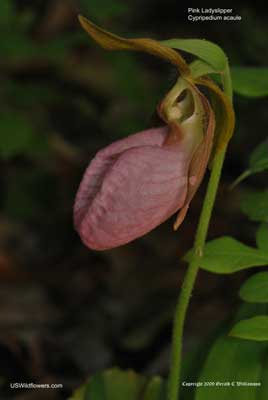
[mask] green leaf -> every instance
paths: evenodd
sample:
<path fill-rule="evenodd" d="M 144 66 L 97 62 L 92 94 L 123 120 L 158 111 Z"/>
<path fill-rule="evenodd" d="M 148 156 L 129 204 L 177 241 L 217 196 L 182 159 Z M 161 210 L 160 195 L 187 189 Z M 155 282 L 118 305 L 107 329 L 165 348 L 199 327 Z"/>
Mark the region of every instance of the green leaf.
<path fill-rule="evenodd" d="M 193 61 L 190 65 L 191 72 L 194 77 L 197 78 L 201 76 L 211 74 L 215 74 L 216 71 L 215 70 L 212 66 L 205 62 L 199 59 Z"/>
<path fill-rule="evenodd" d="M 256 400 L 260 391 L 260 387 L 248 386 L 238 386 L 236 382 L 259 382 L 260 380 L 262 366 L 261 362 L 265 344 L 242 341 L 237 339 L 225 337 L 221 337 L 216 341 L 211 350 L 206 361 L 198 381 L 202 386 L 197 387 L 195 400 Z M 205 386 L 204 382 L 211 382 L 212 386 Z"/>
<path fill-rule="evenodd" d="M 72 397 L 68 397 L 70 398 L 67 400 L 84 400 L 85 398 L 85 388 L 87 387 L 83 386 L 78 389 L 73 392 Z"/>
<path fill-rule="evenodd" d="M 263 363 L 263 367 L 261 375 L 261 383 L 262 383 L 258 400 L 267 400 L 268 386 L 268 358 L 267 353 L 265 359 Z"/>
<path fill-rule="evenodd" d="M 251 175 L 255 173 L 261 172 L 267 170 L 268 168 L 268 139 L 266 139 L 266 140 L 259 144 L 254 150 L 251 155 L 249 162 L 249 168 L 242 173 L 235 181 L 232 185 L 232 188 L 236 186 L 239 183 Z"/>
<path fill-rule="evenodd" d="M 241 287 L 239 293 L 240 297 L 245 301 L 255 303 L 268 303 L 268 272 L 260 272 L 250 277 Z"/>
<path fill-rule="evenodd" d="M 268 254 L 268 224 L 266 223 L 262 223 L 259 227 L 257 232 L 256 239 L 257 246 L 262 250 L 267 252 Z"/>
<path fill-rule="evenodd" d="M 76 390 L 73 394 L 71 398 L 68 399 L 71 400 L 85 400 L 85 394 L 86 386 L 84 386 Z"/>
<path fill-rule="evenodd" d="M 233 337 L 250 340 L 259 341 L 268 341 L 268 315 L 261 315 L 248 319 L 239 321 L 232 329 L 229 335 Z"/>
<path fill-rule="evenodd" d="M 200 39 L 170 39 L 160 42 L 164 45 L 168 47 L 184 51 L 192 54 L 198 57 L 202 60 L 209 64 L 215 71 L 213 72 L 224 72 L 228 64 L 228 60 L 224 52 L 221 47 L 209 41 Z"/>
<path fill-rule="evenodd" d="M 86 384 L 77 390 L 74 393 L 70 400 L 147 400 L 165 400 L 165 386 L 162 379 L 159 377 L 154 377 L 150 380 L 149 380 L 133 371 L 123 371 L 117 368 L 114 368 L 97 374 L 91 378 L 89 380 Z"/>
<path fill-rule="evenodd" d="M 251 173 L 255 173 L 263 171 L 267 169 L 268 169 L 268 139 L 266 139 L 266 140 L 259 144 L 254 150 L 251 155 L 249 162 L 249 168 L 251 172 Z"/>
<path fill-rule="evenodd" d="M 104 379 L 106 390 L 105 389 L 107 400 L 123 400 L 127 399 L 132 400 L 136 400 L 140 394 L 145 382 L 145 378 L 137 374 L 133 371 L 121 371 L 118 369 L 113 369 L 104 373 Z"/>
<path fill-rule="evenodd" d="M 81 392 L 81 400 L 97 400 L 101 399 L 106 400 L 107 397 L 105 391 L 105 387 L 104 378 L 102 374 L 98 373 L 91 379 L 86 387 Z M 80 398 L 77 399 L 80 400 Z"/>
<path fill-rule="evenodd" d="M 268 95 L 268 68 L 262 67 L 264 68 L 254 67 L 231 67 L 231 73 L 234 91 L 239 94 L 248 97 L 260 97 Z"/>
<path fill-rule="evenodd" d="M 157 377 L 152 378 L 152 379 L 148 384 L 144 393 L 142 400 L 165 400 L 166 396 L 165 395 L 165 386 L 162 378 L 161 378 L 157 376 Z"/>
<path fill-rule="evenodd" d="M 216 239 L 209 242 L 205 245 L 204 254 L 201 260 L 201 268 L 208 271 L 216 273 L 225 274 L 233 273 L 250 267 L 268 265 L 268 254 L 258 249 L 247 246 L 233 238 L 229 237 L 222 237 L 217 239 Z M 191 259 L 192 251 L 190 251 L 185 258 L 188 262 Z"/>
<path fill-rule="evenodd" d="M 254 221 L 263 222 L 268 221 L 268 190 L 264 190 L 266 191 L 258 191 L 250 192 L 244 195 L 241 202 L 241 209 L 249 218 L 250 219 Z"/>

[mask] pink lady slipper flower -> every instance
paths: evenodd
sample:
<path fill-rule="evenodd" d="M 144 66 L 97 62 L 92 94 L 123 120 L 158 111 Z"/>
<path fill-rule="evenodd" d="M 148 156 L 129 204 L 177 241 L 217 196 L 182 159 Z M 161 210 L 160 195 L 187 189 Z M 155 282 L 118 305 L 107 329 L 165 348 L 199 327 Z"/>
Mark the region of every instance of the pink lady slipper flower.
<path fill-rule="evenodd" d="M 208 101 L 195 86 L 184 78 L 179 78 L 176 84 L 166 96 L 160 105 L 158 111 L 160 116 L 163 120 L 164 126 L 150 129 L 131 135 L 124 139 L 117 141 L 98 152 L 87 168 L 76 196 L 74 208 L 74 224 L 84 244 L 92 249 L 101 250 L 113 248 L 129 242 L 147 233 L 166 220 L 180 209 L 174 228 L 178 227 L 184 218 L 190 203 L 203 178 L 209 159 L 213 140 L 214 126 L 214 116 Z"/>

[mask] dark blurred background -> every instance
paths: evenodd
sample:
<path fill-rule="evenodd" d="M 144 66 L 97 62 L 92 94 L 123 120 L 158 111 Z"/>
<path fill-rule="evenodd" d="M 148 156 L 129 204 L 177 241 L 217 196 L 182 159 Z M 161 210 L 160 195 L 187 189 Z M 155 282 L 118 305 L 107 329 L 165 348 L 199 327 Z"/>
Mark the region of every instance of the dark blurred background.
<path fill-rule="evenodd" d="M 145 54 L 106 52 L 98 47 L 79 26 L 76 14 L 81 13 L 107 29 L 125 36 L 165 39 L 173 37 L 210 39 L 223 47 L 229 56 L 231 65 L 268 66 L 268 18 L 256 2 L 240 1 L 235 3 L 234 13 L 242 16 L 242 22 L 209 22 L 195 23 L 187 21 L 187 3 L 170 0 L 1 0 L 0 9 L 0 192 L 0 398 L 23 400 L 47 399 L 56 400 L 64 399 L 91 374 L 101 369 L 115 365 L 149 374 L 166 374 L 168 369 L 172 314 L 186 266 L 180 259 L 192 244 L 205 188 L 204 183 L 194 200 L 187 218 L 178 233 L 172 231 L 173 218 L 149 234 L 130 244 L 111 251 L 97 252 L 86 249 L 73 229 L 72 210 L 75 194 L 85 168 L 97 150 L 114 140 L 151 126 L 155 107 L 177 77 L 173 67 Z M 250 100 L 235 96 L 237 119 L 236 132 L 230 146 L 209 235 L 210 238 L 226 234 L 232 235 L 248 244 L 254 244 L 255 226 L 241 214 L 239 206 L 241 193 L 248 187 L 262 187 L 268 176 L 256 175 L 231 193 L 227 187 L 244 170 L 251 150 L 266 137 L 268 124 L 267 99 Z M 229 318 L 238 303 L 237 289 L 245 276 L 245 272 L 223 277 L 200 271 L 187 322 L 185 340 L 186 357 L 224 321 Z M 55 391 L 9 390 L 9 382 L 62 383 L 64 389 Z M 210 6 L 195 2 L 194 7 Z"/>

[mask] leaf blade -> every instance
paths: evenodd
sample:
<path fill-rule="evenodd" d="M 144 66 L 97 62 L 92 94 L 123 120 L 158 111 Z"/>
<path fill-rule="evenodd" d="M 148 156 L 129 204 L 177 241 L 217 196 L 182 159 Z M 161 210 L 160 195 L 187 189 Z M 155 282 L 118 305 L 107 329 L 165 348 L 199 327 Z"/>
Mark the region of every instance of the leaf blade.
<path fill-rule="evenodd" d="M 224 52 L 221 47 L 212 42 L 202 39 L 170 39 L 161 42 L 163 45 L 190 53 L 198 57 L 204 61 L 209 64 L 214 68 L 216 72 L 222 72 L 227 68 L 228 60 Z"/>
<path fill-rule="evenodd" d="M 201 76 L 211 74 L 215 74 L 217 71 L 209 64 L 203 61 L 204 60 L 197 59 L 190 64 L 190 69 L 192 74 L 194 78 L 198 78 Z"/>
<path fill-rule="evenodd" d="M 112 368 L 112 369 L 101 371 L 94 375 L 83 385 L 75 391 L 69 400 L 147 400 L 166 400 L 166 383 L 158 376 L 153 377 L 150 379 L 131 370 L 122 370 L 118 368 Z"/>
<path fill-rule="evenodd" d="M 232 329 L 229 334 L 230 336 L 234 337 L 248 340 L 261 341 L 268 341 L 268 315 L 259 315 L 248 319 L 239 321 Z"/>
<path fill-rule="evenodd" d="M 157 376 L 151 379 L 146 388 L 142 399 L 145 400 L 165 400 L 165 386 L 162 378 L 161 378 Z"/>
<path fill-rule="evenodd" d="M 255 173 L 263 171 L 267 169 L 268 169 L 268 139 L 266 139 L 257 146 L 252 153 L 249 162 L 249 168 L 252 173 Z"/>
<path fill-rule="evenodd" d="M 249 192 L 242 197 L 241 204 L 241 208 L 242 212 L 246 214 L 250 220 L 260 222 L 268 222 L 268 190 L 264 190 L 266 191 L 259 191 Z"/>
<path fill-rule="evenodd" d="M 256 237 L 256 241 L 258 248 L 264 251 L 268 252 L 268 225 L 267 223 L 263 223 L 259 226 Z"/>
<path fill-rule="evenodd" d="M 224 400 L 228 399 L 243 400 L 255 400 L 258 396 L 260 389 L 259 387 L 250 387 L 236 386 L 235 382 L 256 382 L 260 381 L 261 369 L 261 360 L 264 347 L 262 343 L 256 343 L 248 342 L 224 336 L 219 338 L 212 347 L 202 370 L 201 375 L 198 380 L 200 382 L 215 382 L 215 386 L 201 386 L 197 388 L 196 393 L 195 400 Z M 227 386 L 216 386 L 217 383 L 227 383 Z M 232 384 L 234 381 L 234 387 Z"/>
<path fill-rule="evenodd" d="M 241 287 L 239 291 L 239 296 L 240 296 L 242 300 L 252 303 L 268 303 L 268 272 L 260 272 L 250 277 Z"/>
<path fill-rule="evenodd" d="M 201 268 L 210 272 L 222 274 L 230 274 L 247 268 L 268 265 L 268 255 L 257 249 L 247 246 L 233 238 L 229 237 L 222 237 L 217 239 L 216 239 L 209 242 L 205 245 L 204 252 L 201 262 Z M 186 261 L 190 261 L 192 252 L 190 252 L 185 256 Z"/>
<path fill-rule="evenodd" d="M 262 67 L 263 68 L 257 67 L 243 67 L 238 66 L 238 67 L 231 67 L 231 73 L 234 91 L 239 94 L 246 97 L 262 97 L 268 95 L 268 68 Z"/>

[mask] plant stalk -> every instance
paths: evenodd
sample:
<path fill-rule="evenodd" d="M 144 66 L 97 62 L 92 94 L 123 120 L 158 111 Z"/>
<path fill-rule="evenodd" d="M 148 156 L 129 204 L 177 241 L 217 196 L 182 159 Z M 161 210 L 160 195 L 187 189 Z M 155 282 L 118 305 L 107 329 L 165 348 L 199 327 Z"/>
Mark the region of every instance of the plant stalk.
<path fill-rule="evenodd" d="M 184 278 L 175 312 L 173 327 L 172 347 L 171 358 L 171 367 L 168 382 L 168 400 L 179 400 L 180 392 L 181 367 L 182 353 L 182 348 L 184 325 L 187 311 L 200 264 L 207 235 L 212 212 L 218 188 L 227 147 L 227 143 L 224 148 L 215 156 L 212 166 L 212 169 L 207 189 L 201 213 L 195 238 L 193 250 L 193 255 Z M 222 81 L 225 93 L 232 101 L 232 85 L 229 67 L 227 64 L 226 70 L 222 77 Z"/>

